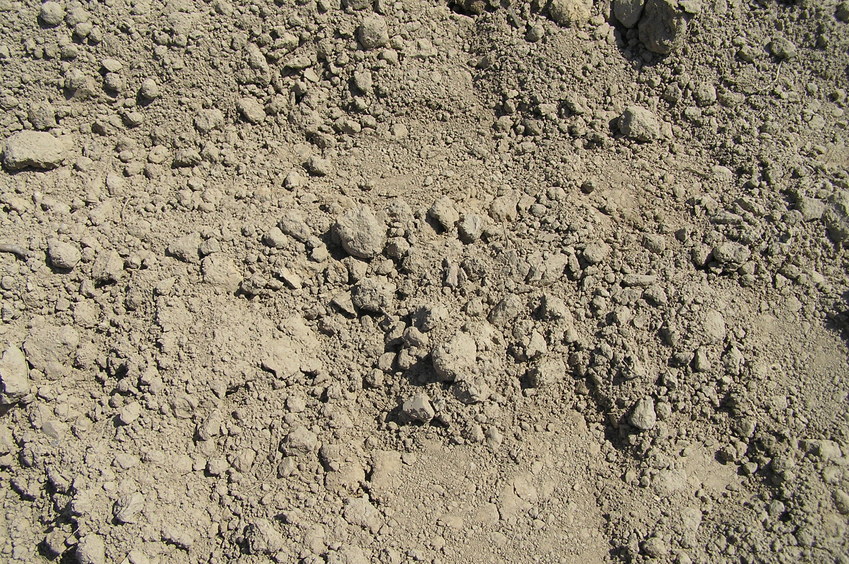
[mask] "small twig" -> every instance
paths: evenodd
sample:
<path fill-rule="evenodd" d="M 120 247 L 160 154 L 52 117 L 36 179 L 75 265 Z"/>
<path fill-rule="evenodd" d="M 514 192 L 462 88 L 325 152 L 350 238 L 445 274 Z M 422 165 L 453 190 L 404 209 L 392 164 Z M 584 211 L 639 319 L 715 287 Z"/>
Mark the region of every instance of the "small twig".
<path fill-rule="evenodd" d="M 10 243 L 0 243 L 0 253 L 8 253 L 16 255 L 19 259 L 26 260 L 29 254 L 27 250 L 24 248 L 22 246 Z"/>

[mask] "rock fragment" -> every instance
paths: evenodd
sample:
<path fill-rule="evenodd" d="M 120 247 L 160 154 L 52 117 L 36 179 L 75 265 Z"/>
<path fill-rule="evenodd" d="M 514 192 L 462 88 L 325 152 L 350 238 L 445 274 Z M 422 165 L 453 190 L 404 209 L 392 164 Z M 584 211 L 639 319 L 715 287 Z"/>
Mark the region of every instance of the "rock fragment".
<path fill-rule="evenodd" d="M 470 373 L 476 364 L 477 347 L 474 338 L 464 332 L 458 332 L 449 340 L 436 346 L 432 353 L 432 360 L 435 371 L 441 381 L 453 381 L 461 378 Z"/>
<path fill-rule="evenodd" d="M 365 17 L 358 28 L 357 33 L 357 38 L 364 49 L 370 50 L 387 45 L 389 42 L 389 37 L 387 25 L 385 19 L 381 16 L 374 15 Z"/>
<path fill-rule="evenodd" d="M 443 230 L 447 231 L 451 231 L 460 219 L 460 216 L 452 200 L 447 196 L 443 196 L 434 202 L 434 203 L 428 211 L 428 215 L 440 225 Z"/>
<path fill-rule="evenodd" d="M 372 533 L 377 533 L 383 524 L 383 519 L 378 509 L 374 507 L 366 497 L 352 498 L 346 501 L 343 513 L 345 520 L 351 524 L 356 525 L 368 530 Z"/>
<path fill-rule="evenodd" d="M 15 171 L 31 167 L 35 169 L 51 169 L 60 166 L 69 155 L 73 145 L 73 139 L 69 134 L 57 137 L 47 132 L 27 131 L 21 131 L 10 136 L 6 141 L 3 156 L 3 166 L 10 171 Z"/>
<path fill-rule="evenodd" d="M 264 108 L 259 102 L 252 98 L 243 97 L 237 100 L 236 106 L 239 113 L 245 120 L 252 124 L 257 124 L 262 122 L 265 120 L 266 116 Z"/>
<path fill-rule="evenodd" d="M 479 239 L 483 233 L 484 223 L 484 219 L 481 215 L 475 214 L 466 214 L 463 218 L 458 227 L 459 235 L 461 241 L 468 244 L 473 243 Z"/>
<path fill-rule="evenodd" d="M 659 122 L 654 113 L 647 109 L 637 106 L 629 106 L 624 111 L 618 120 L 618 124 L 620 131 L 624 136 L 639 142 L 651 142 L 661 137 L 661 131 Z"/>
<path fill-rule="evenodd" d="M 138 94 L 143 100 L 152 101 L 158 98 L 161 94 L 161 88 L 154 79 L 148 78 L 143 81 L 139 89 Z"/>
<path fill-rule="evenodd" d="M 235 293 L 239 288 L 243 279 L 241 272 L 238 269 L 232 259 L 222 253 L 213 253 L 202 260 L 201 267 L 204 282 L 216 287 L 220 288 L 229 293 Z"/>
<path fill-rule="evenodd" d="M 643 431 L 653 429 L 657 422 L 657 418 L 654 401 L 651 397 L 646 397 L 639 400 L 636 404 L 629 418 L 629 422 L 635 427 Z"/>
<path fill-rule="evenodd" d="M 23 345 L 23 349 L 26 353 L 26 359 L 31 366 L 48 374 L 60 374 L 78 347 L 80 342 L 79 334 L 75 328 L 69 325 L 55 326 L 43 320 L 33 325 Z"/>
<path fill-rule="evenodd" d="M 138 402 L 134 401 L 124 406 L 119 410 L 118 415 L 119 422 L 124 425 L 128 425 L 135 421 L 141 414 L 142 410 L 141 406 Z"/>
<path fill-rule="evenodd" d="M 776 37 L 770 42 L 769 47 L 771 53 L 780 60 L 789 60 L 795 58 L 798 54 L 797 48 L 792 42 L 785 38 L 781 37 Z"/>
<path fill-rule="evenodd" d="M 248 553 L 256 555 L 272 555 L 282 550 L 285 545 L 283 537 L 281 533 L 269 519 L 260 518 L 255 520 L 246 527 L 244 535 Z"/>
<path fill-rule="evenodd" d="M 0 403 L 5 404 L 11 404 L 17 402 L 30 392 L 30 387 L 29 370 L 26 358 L 23 352 L 18 347 L 10 345 L 4 352 L 2 358 L 0 358 Z"/>
<path fill-rule="evenodd" d="M 400 416 L 401 420 L 408 423 L 418 423 L 425 424 L 432 420 L 435 415 L 435 411 L 427 394 L 423 393 L 417 393 L 403 402 L 401 407 Z"/>
<path fill-rule="evenodd" d="M 531 388 L 540 388 L 548 386 L 558 381 L 563 379 L 566 373 L 566 365 L 562 359 L 549 357 L 550 358 L 544 358 L 533 367 L 528 373 L 526 379 L 527 386 Z"/>
<path fill-rule="evenodd" d="M 89 533 L 81 539 L 76 548 L 76 559 L 79 564 L 106 564 L 105 544 L 101 536 L 93 533 Z"/>
<path fill-rule="evenodd" d="M 373 313 L 383 313 L 387 312 L 389 307 L 392 302 L 396 288 L 395 285 L 383 277 L 367 277 L 360 281 L 353 289 L 351 295 L 353 305 L 360 310 Z"/>
<path fill-rule="evenodd" d="M 639 38 L 649 51 L 659 54 L 667 54 L 674 50 L 682 43 L 687 31 L 687 26 L 684 13 L 678 10 L 678 0 L 646 0 L 642 16 L 638 24 Z"/>
<path fill-rule="evenodd" d="M 335 225 L 335 231 L 344 250 L 353 256 L 364 259 L 371 259 L 382 253 L 386 242 L 386 226 L 374 213 L 368 206 L 360 205 L 347 211 L 340 216 Z"/>
<path fill-rule="evenodd" d="M 562 26 L 569 26 L 579 24 L 589 20 L 592 3 L 590 0 L 553 0 L 549 6 L 549 15 L 556 23 Z"/>
<path fill-rule="evenodd" d="M 632 28 L 637 25 L 643 12 L 645 0 L 613 0 L 613 9 L 614 15 L 621 24 L 627 28 Z"/>
<path fill-rule="evenodd" d="M 506 325 L 514 320 L 520 315 L 524 305 L 521 299 L 512 293 L 504 298 L 497 304 L 493 307 L 487 319 L 494 325 Z"/>
<path fill-rule="evenodd" d="M 108 251 L 104 250 L 99 252 L 92 266 L 91 276 L 95 284 L 102 285 L 114 283 L 118 281 L 123 273 L 124 267 L 124 259 L 115 251 Z"/>
<path fill-rule="evenodd" d="M 202 240 L 199 234 L 195 233 L 190 233 L 172 241 L 168 246 L 166 250 L 167 254 L 187 263 L 197 263 L 199 259 L 199 250 Z"/>
<path fill-rule="evenodd" d="M 745 246 L 741 244 L 733 242 L 724 242 L 714 247 L 712 251 L 713 258 L 721 267 L 734 269 L 738 268 L 748 261 L 751 254 L 750 250 Z"/>
<path fill-rule="evenodd" d="M 842 1 L 837 7 L 835 11 L 835 15 L 836 19 L 840 21 L 845 23 L 849 22 L 849 1 Z"/>
<path fill-rule="evenodd" d="M 138 521 L 139 513 L 144 509 L 145 498 L 140 492 L 134 492 L 122 496 L 116 501 L 113 507 L 113 515 L 118 522 L 124 524 L 134 523 Z"/>
<path fill-rule="evenodd" d="M 283 212 L 278 222 L 277 226 L 283 233 L 292 237 L 301 242 L 306 243 L 312 236 L 312 232 L 299 211 L 290 209 Z"/>
<path fill-rule="evenodd" d="M 216 129 L 224 125 L 225 120 L 223 112 L 216 108 L 202 110 L 195 116 L 194 121 L 195 128 L 202 133 L 206 133 L 214 129 Z"/>
<path fill-rule="evenodd" d="M 51 265 L 56 268 L 62 270 L 71 270 L 78 264 L 81 259 L 81 252 L 73 244 L 56 239 L 50 239 L 48 242 L 48 259 Z"/>
<path fill-rule="evenodd" d="M 451 390 L 457 400 L 466 404 L 471 404 L 480 403 L 487 400 L 491 394 L 491 389 L 483 376 L 475 374 L 468 374 L 457 380 L 451 385 Z"/>
<path fill-rule="evenodd" d="M 57 26 L 62 23 L 65 17 L 65 9 L 63 5 L 58 2 L 49 1 L 42 4 L 39 13 L 39 19 L 42 24 L 46 26 L 53 27 Z"/>
<path fill-rule="evenodd" d="M 281 442 L 281 449 L 286 456 L 304 456 L 315 452 L 318 448 L 318 438 L 315 433 L 303 426 L 298 426 L 290 432 L 287 435 Z"/>

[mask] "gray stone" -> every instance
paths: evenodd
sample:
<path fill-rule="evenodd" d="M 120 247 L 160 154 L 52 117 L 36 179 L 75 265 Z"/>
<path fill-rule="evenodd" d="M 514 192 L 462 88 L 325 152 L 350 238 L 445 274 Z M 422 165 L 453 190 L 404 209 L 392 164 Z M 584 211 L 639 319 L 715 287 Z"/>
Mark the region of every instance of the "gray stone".
<path fill-rule="evenodd" d="M 95 284 L 109 284 L 117 282 L 123 273 L 124 265 L 124 259 L 115 251 L 104 251 L 99 252 L 92 266 L 92 271 L 91 275 Z"/>
<path fill-rule="evenodd" d="M 544 358 L 535 365 L 528 373 L 526 379 L 527 386 L 531 388 L 539 388 L 547 386 L 561 380 L 565 377 L 567 369 L 563 360 L 555 357 Z"/>
<path fill-rule="evenodd" d="M 258 555 L 262 554 L 267 555 L 274 555 L 285 548 L 285 543 L 282 534 L 270 520 L 261 518 L 255 520 L 246 527 L 244 537 L 249 554 Z"/>
<path fill-rule="evenodd" d="M 795 58 L 798 54 L 796 47 L 792 42 L 785 38 L 781 37 L 776 37 L 770 42 L 769 47 L 771 53 L 777 58 L 781 60 L 787 60 Z"/>
<path fill-rule="evenodd" d="M 498 325 L 505 325 L 516 319 L 520 314 L 524 306 L 524 304 L 520 298 L 514 294 L 510 294 L 499 302 L 491 311 L 488 317 L 491 324 Z"/>
<path fill-rule="evenodd" d="M 598 264 L 606 259 L 609 255 L 611 250 L 609 246 L 602 241 L 598 241 L 598 242 L 587 244 L 583 252 L 583 257 L 586 262 L 591 265 Z"/>
<path fill-rule="evenodd" d="M 687 26 L 684 13 L 678 10 L 678 0 L 646 0 L 643 13 L 638 26 L 640 40 L 650 51 L 660 54 L 668 54 L 682 43 L 686 34 Z"/>
<path fill-rule="evenodd" d="M 79 346 L 80 340 L 78 331 L 72 325 L 55 326 L 44 320 L 40 320 L 33 325 L 28 336 L 23 344 L 23 349 L 26 353 L 26 359 L 32 367 L 47 373 L 61 372 L 60 368 L 68 363 Z"/>
<path fill-rule="evenodd" d="M 635 427 L 643 431 L 653 429 L 657 422 L 657 416 L 655 410 L 654 400 L 648 396 L 639 400 L 634 407 L 632 412 L 629 418 L 629 422 Z"/>
<path fill-rule="evenodd" d="M 487 400 L 491 394 L 491 390 L 488 384 L 482 376 L 478 375 L 467 375 L 460 379 L 456 380 L 451 387 L 451 390 L 457 400 L 466 404 L 471 404 L 480 403 Z"/>
<path fill-rule="evenodd" d="M 712 253 L 713 258 L 720 266 L 725 267 L 739 268 L 749 259 L 751 252 L 747 247 L 741 244 L 732 242 L 726 242 L 718 245 L 713 248 Z"/>
<path fill-rule="evenodd" d="M 136 523 L 139 517 L 139 513 L 144 509 L 145 497 L 140 492 L 134 492 L 122 496 L 116 501 L 113 507 L 113 515 L 118 522 L 123 524 Z"/>
<path fill-rule="evenodd" d="M 161 89 L 155 80 L 150 78 L 144 80 L 140 86 L 138 94 L 142 98 L 149 101 L 157 99 L 161 94 Z"/>
<path fill-rule="evenodd" d="M 313 235 L 311 230 L 305 221 L 302 215 L 298 210 L 290 209 L 283 212 L 277 224 L 280 230 L 284 233 L 292 237 L 301 242 L 307 242 Z"/>
<path fill-rule="evenodd" d="M 24 169 L 29 167 L 37 169 L 51 169 L 61 165 L 69 155 L 73 146 L 73 139 L 69 134 L 57 137 L 47 132 L 21 131 L 9 137 L 6 141 L 3 156 L 3 164 L 6 169 L 12 171 Z"/>
<path fill-rule="evenodd" d="M 360 281 L 353 289 L 351 295 L 353 305 L 360 310 L 373 313 L 386 313 L 393 300 L 396 286 L 384 277 L 367 277 Z"/>
<path fill-rule="evenodd" d="M 481 215 L 475 214 L 469 214 L 464 216 L 458 227 L 460 240 L 468 244 L 476 241 L 482 236 L 484 225 L 484 219 Z"/>

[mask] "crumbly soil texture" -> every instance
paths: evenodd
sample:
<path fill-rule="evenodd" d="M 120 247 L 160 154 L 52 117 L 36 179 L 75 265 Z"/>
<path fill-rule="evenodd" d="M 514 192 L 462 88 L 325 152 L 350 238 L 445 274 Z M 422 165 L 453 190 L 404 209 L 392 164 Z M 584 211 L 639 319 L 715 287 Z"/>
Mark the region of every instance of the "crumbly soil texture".
<path fill-rule="evenodd" d="M 0 0 L 0 560 L 7 562 L 149 563 L 656 562 L 849 562 L 849 293 L 849 1 L 831 0 L 150 0 L 64 1 Z"/>

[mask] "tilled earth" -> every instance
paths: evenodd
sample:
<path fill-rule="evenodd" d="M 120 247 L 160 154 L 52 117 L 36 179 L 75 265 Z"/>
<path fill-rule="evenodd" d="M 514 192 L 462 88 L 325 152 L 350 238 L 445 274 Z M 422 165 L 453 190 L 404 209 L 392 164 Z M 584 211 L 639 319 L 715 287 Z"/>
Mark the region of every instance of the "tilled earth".
<path fill-rule="evenodd" d="M 0 1 L 0 356 L 0 560 L 12 562 L 146 563 L 195 562 L 849 562 L 849 314 L 849 2 L 832 0 L 458 0 L 450 4 L 428 0 L 204 0 L 71 2 Z"/>

